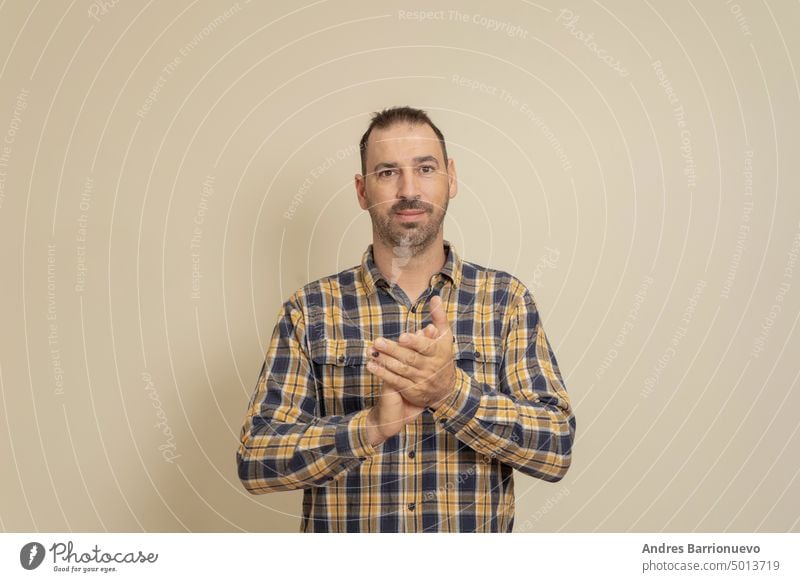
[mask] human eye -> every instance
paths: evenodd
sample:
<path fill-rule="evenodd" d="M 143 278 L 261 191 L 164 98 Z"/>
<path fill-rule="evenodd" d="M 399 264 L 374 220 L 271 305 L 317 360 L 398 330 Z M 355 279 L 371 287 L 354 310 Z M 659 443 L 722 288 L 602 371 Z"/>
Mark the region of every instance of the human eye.
<path fill-rule="evenodd" d="M 377 176 L 380 178 L 388 178 L 392 176 L 395 172 L 395 170 L 393 169 L 385 169 L 377 171 Z"/>
<path fill-rule="evenodd" d="M 436 168 L 432 165 L 423 165 L 419 167 L 419 169 L 420 173 L 425 174 L 431 174 L 435 172 Z"/>

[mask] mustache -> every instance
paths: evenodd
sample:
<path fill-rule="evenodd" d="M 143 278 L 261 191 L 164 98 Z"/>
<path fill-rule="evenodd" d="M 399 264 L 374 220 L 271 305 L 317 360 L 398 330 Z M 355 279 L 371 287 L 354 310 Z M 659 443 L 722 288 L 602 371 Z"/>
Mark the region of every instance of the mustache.
<path fill-rule="evenodd" d="M 431 204 L 414 199 L 415 200 L 403 199 L 396 203 L 392 208 L 392 212 L 394 213 L 411 210 L 423 210 L 427 212 L 431 212 L 432 208 Z"/>

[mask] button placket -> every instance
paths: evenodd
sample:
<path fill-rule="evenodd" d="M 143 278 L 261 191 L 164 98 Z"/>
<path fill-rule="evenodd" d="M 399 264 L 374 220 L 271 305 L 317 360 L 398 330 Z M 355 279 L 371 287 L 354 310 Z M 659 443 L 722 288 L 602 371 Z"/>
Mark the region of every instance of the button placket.
<path fill-rule="evenodd" d="M 421 493 L 417 487 L 420 478 L 417 472 L 421 470 L 416 462 L 417 434 L 421 417 L 414 422 L 405 426 L 403 432 L 404 437 L 402 450 L 406 453 L 403 460 L 405 475 L 404 482 L 404 499 L 407 510 L 406 515 L 406 531 L 418 531 L 421 526 L 421 514 L 415 511 L 417 507 L 418 497 Z M 425 294 L 420 300 L 410 306 L 407 313 L 405 329 L 406 333 L 415 334 L 417 330 L 422 328 L 422 324 L 424 309 L 424 304 L 429 298 L 431 294 Z"/>
<path fill-rule="evenodd" d="M 418 494 L 417 487 L 418 479 L 417 470 L 418 468 L 415 460 L 417 444 L 418 423 L 420 419 L 418 417 L 415 421 L 405 426 L 404 434 L 405 436 L 402 450 L 405 451 L 403 462 L 405 477 L 403 478 L 404 486 L 404 500 L 408 509 L 407 518 L 407 531 L 417 531 L 419 523 L 414 513 Z"/>

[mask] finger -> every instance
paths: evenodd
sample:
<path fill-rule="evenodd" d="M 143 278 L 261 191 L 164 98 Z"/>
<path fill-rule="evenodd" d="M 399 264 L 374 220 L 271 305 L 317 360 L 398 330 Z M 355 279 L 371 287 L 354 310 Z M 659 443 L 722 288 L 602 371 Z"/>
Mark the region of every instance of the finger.
<path fill-rule="evenodd" d="M 375 376 L 383 380 L 387 384 L 391 385 L 390 389 L 392 389 L 402 394 L 403 390 L 409 389 L 413 386 L 412 382 L 388 369 L 384 366 L 373 360 L 367 362 L 367 370 Z"/>
<path fill-rule="evenodd" d="M 396 375 L 405 379 L 415 385 L 422 381 L 425 376 L 429 376 L 430 374 L 422 370 L 416 368 L 391 356 L 382 353 L 378 358 L 373 359 L 379 366 L 383 366 Z"/>
<path fill-rule="evenodd" d="M 382 380 L 382 390 L 390 390 L 398 394 L 409 402 L 418 398 L 419 390 L 416 384 L 411 381 L 396 374 L 387 368 L 371 360 L 367 365 L 367 369 L 374 375 Z"/>
<path fill-rule="evenodd" d="M 405 347 L 394 341 L 383 338 L 377 338 L 373 344 L 373 350 L 383 354 L 387 354 L 403 362 L 413 366 L 417 365 L 419 357 L 419 353 L 415 350 Z"/>
<path fill-rule="evenodd" d="M 435 295 L 430 298 L 430 310 L 432 321 L 440 335 L 444 334 L 448 331 L 450 331 L 450 326 L 444 310 L 442 301 L 440 296 Z"/>
<path fill-rule="evenodd" d="M 424 334 L 420 335 L 418 331 L 417 334 L 403 333 L 398 339 L 398 343 L 402 346 L 413 350 L 423 355 L 429 356 L 435 352 L 434 340 L 425 335 L 425 330 L 422 330 Z"/>
<path fill-rule="evenodd" d="M 443 339 L 448 338 L 452 339 L 452 335 L 448 334 L 440 336 L 437 327 L 431 323 L 421 330 L 416 333 L 428 339 L 433 341 L 429 344 L 431 348 L 429 351 L 417 349 L 422 353 L 429 356 L 434 356 L 436 351 L 436 342 L 441 342 Z"/>

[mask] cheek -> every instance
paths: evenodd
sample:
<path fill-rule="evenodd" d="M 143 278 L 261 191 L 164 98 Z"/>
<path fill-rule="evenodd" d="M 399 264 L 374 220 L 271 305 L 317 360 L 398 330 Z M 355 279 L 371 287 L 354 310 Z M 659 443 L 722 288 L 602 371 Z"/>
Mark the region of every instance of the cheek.
<path fill-rule="evenodd" d="M 372 187 L 369 192 L 365 192 L 365 200 L 367 208 L 380 214 L 385 214 L 390 210 L 393 198 L 385 192 L 384 192 L 379 188 Z"/>
<path fill-rule="evenodd" d="M 434 212 L 440 212 L 447 206 L 449 199 L 449 195 L 446 181 L 444 184 L 431 185 L 423 191 L 423 198 L 434 206 Z"/>
<path fill-rule="evenodd" d="M 369 188 L 365 190 L 365 195 L 372 200 L 376 202 L 385 201 L 392 198 L 397 191 L 397 187 L 392 180 L 376 180 L 371 183 Z"/>

